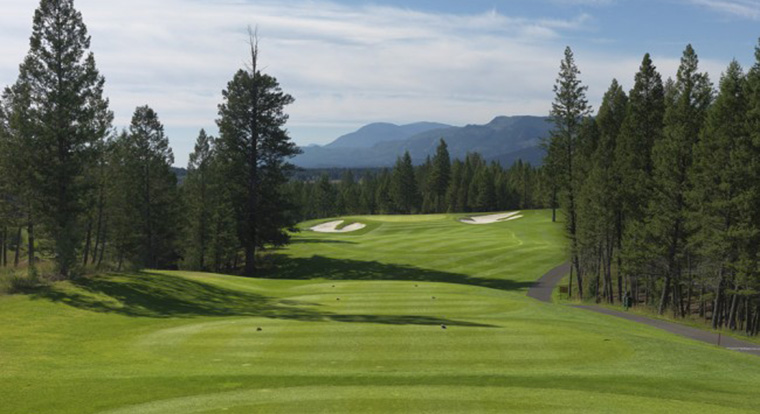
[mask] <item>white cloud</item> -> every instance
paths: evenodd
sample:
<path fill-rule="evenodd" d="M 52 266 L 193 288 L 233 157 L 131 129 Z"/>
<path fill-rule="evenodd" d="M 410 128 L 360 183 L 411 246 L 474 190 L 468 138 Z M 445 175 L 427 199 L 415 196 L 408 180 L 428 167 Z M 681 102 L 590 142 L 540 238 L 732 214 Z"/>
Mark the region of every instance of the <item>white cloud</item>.
<path fill-rule="evenodd" d="M 760 20 L 760 0 L 689 0 L 691 3 L 709 8 L 724 14 L 755 20 Z"/>
<path fill-rule="evenodd" d="M 253 24 L 259 27 L 263 65 L 297 101 L 289 108 L 291 133 L 299 144 L 330 141 L 338 130 L 349 131 L 365 123 L 377 121 L 408 122 L 427 120 L 459 124 L 488 122 L 493 116 L 505 114 L 547 114 L 552 97 L 551 91 L 567 36 L 586 33 L 593 19 L 584 13 L 564 20 L 524 18 L 504 15 L 494 11 L 472 15 L 439 14 L 379 6 L 344 6 L 323 1 L 177 0 L 112 0 L 76 0 L 93 38 L 92 46 L 101 72 L 107 77 L 107 92 L 120 125 L 127 125 L 135 106 L 149 104 L 157 111 L 167 128 L 179 164 L 183 164 L 194 143 L 194 132 L 203 127 L 213 131 L 222 89 L 246 60 L 246 27 Z M 0 85 L 13 83 L 17 68 L 27 49 L 33 8 L 28 0 L 15 0 L 4 6 L 0 22 Z M 576 55 L 593 102 L 598 102 L 613 76 L 629 86 L 641 58 L 595 54 L 578 49 Z M 678 65 L 676 57 L 664 64 L 669 70 Z"/>

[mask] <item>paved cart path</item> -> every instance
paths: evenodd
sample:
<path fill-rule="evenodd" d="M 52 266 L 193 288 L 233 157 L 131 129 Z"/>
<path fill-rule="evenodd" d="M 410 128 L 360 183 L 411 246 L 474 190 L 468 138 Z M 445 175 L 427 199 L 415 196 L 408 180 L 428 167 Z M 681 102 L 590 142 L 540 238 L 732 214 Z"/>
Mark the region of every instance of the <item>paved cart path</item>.
<path fill-rule="evenodd" d="M 750 354 L 760 356 L 760 345 L 711 332 L 680 324 L 615 310 L 594 306 L 584 305 L 575 307 L 648 325 L 688 338 L 712 344 L 719 345 L 727 349 Z M 566 263 L 553 269 L 540 278 L 533 287 L 529 289 L 528 296 L 544 302 L 551 302 L 553 289 L 570 270 L 570 264 Z"/>

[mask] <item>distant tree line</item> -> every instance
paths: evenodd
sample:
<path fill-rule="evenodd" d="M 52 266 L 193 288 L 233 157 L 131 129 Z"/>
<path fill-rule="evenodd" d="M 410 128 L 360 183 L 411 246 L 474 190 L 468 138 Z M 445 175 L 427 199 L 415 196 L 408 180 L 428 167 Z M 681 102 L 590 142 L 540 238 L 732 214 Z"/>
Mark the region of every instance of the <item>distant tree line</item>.
<path fill-rule="evenodd" d="M 717 92 L 707 74 L 699 71 L 697 55 L 691 46 L 686 46 L 676 78 L 663 81 L 649 55 L 645 55 L 632 90 L 628 94 L 614 79 L 595 118 L 591 114 L 571 49 L 566 50 L 555 88 L 556 97 L 551 114 L 555 127 L 547 145 L 546 167 L 564 215 L 571 251 L 573 281 L 578 297 L 611 303 L 630 297 L 634 304 L 652 305 L 661 315 L 670 310 L 676 318 L 698 315 L 710 321 L 713 328 L 726 327 L 756 336 L 760 327 L 760 108 L 760 46 L 755 50 L 756 63 L 746 74 L 735 60 L 724 71 Z"/>
<path fill-rule="evenodd" d="M 519 161 L 506 170 L 498 163 L 488 163 L 477 153 L 470 154 L 463 160 L 450 160 L 446 142 L 441 140 L 434 156 L 418 166 L 413 166 L 409 152 L 400 157 L 393 169 L 370 170 L 357 177 L 352 170 L 344 170 L 340 180 L 332 180 L 326 171 L 316 180 L 293 179 L 289 182 L 285 190 L 295 209 L 296 221 L 311 219 L 360 214 L 418 214 L 460 212 L 488 212 L 515 209 L 533 209 L 548 206 L 549 182 L 541 169 Z"/>
<path fill-rule="evenodd" d="M 290 166 L 286 160 L 299 151 L 283 129 L 288 117 L 284 110 L 294 99 L 282 91 L 276 79 L 258 70 L 258 47 L 255 33 L 251 33 L 250 68 L 238 71 L 225 88 L 217 122 L 221 134 L 216 140 L 201 130 L 182 188 L 173 170 L 174 156 L 157 113 L 148 106 L 137 107 L 128 129 L 117 133 L 112 127 L 113 115 L 103 94 L 105 79 L 98 72 L 85 25 L 72 0 L 42 0 L 35 13 L 29 52 L 20 66 L 16 83 L 4 89 L 0 102 L 0 267 L 28 265 L 29 272 L 34 278 L 41 257 L 56 264 L 52 275 L 63 280 L 77 276 L 88 266 L 171 268 L 179 266 L 203 270 L 244 270 L 245 275 L 254 275 L 257 249 L 265 245 L 286 243 L 289 237 L 284 229 L 292 224 L 282 190 Z"/>

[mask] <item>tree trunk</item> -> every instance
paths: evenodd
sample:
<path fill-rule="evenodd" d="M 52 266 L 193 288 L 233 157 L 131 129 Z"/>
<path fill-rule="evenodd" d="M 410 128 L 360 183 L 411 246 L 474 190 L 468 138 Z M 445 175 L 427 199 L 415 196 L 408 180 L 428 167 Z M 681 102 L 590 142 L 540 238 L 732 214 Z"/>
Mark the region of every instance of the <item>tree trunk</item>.
<path fill-rule="evenodd" d="M 14 260 L 14 267 L 16 267 L 17 268 L 20 264 L 20 260 L 21 254 L 20 256 L 22 241 L 22 235 L 23 227 L 19 227 L 17 232 L 16 241 L 15 255 Z"/>
<path fill-rule="evenodd" d="M 206 211 L 207 211 L 206 200 L 206 188 L 205 171 L 203 171 L 201 177 L 201 200 L 200 235 L 200 270 L 205 272 L 206 268 L 205 262 L 206 247 L 208 227 Z"/>
<path fill-rule="evenodd" d="M 736 323 L 737 315 L 738 301 L 739 295 L 737 294 L 732 295 L 731 305 L 729 309 L 728 316 L 728 325 L 731 330 L 736 330 L 737 321 Z M 738 290 L 738 286 L 735 286 L 736 290 Z"/>
<path fill-rule="evenodd" d="M 34 231 L 34 224 L 30 213 L 28 216 L 28 229 L 27 227 L 28 235 L 28 255 L 29 265 L 28 263 L 29 274 L 36 278 L 35 248 L 34 245 L 35 244 Z"/>
<path fill-rule="evenodd" d="M 598 255 L 596 267 L 597 267 L 596 272 L 596 285 L 595 289 L 596 303 L 600 303 L 600 298 L 602 283 L 602 279 L 601 275 L 602 271 L 602 251 L 603 247 L 602 247 L 601 242 L 598 249 Z M 606 285 L 605 288 L 605 295 L 606 293 Z"/>
<path fill-rule="evenodd" d="M 617 261 L 618 287 L 618 299 L 621 303 L 623 300 L 623 284 L 622 261 L 622 255 L 623 221 L 624 220 L 622 211 L 618 211 L 617 218 L 616 227 Z M 637 293 L 633 293 L 634 303 L 638 300 Z M 629 287 L 632 289 L 633 282 L 628 283 L 632 286 Z"/>
<path fill-rule="evenodd" d="M 85 245 L 83 251 L 83 266 L 87 266 L 89 259 L 90 250 L 91 246 L 92 228 L 92 220 L 88 218 L 87 223 L 87 228 L 86 232 Z"/>
<path fill-rule="evenodd" d="M 557 190 L 556 186 L 552 185 L 552 189 L 551 202 L 550 200 L 552 211 L 552 223 L 556 223 L 557 198 Z"/>
<path fill-rule="evenodd" d="M 670 294 L 671 280 L 670 272 L 666 273 L 666 274 L 661 297 L 658 309 L 658 314 L 663 315 L 668 303 L 668 299 Z"/>
<path fill-rule="evenodd" d="M 573 281 L 573 266 L 570 266 L 569 286 L 568 291 L 568 295 L 570 299 L 572 297 Z"/>
<path fill-rule="evenodd" d="M 574 254 L 574 256 L 573 260 L 576 272 L 577 283 L 578 285 L 579 298 L 581 301 L 584 299 L 583 284 L 583 280 L 580 265 L 580 260 L 578 256 Z"/>
<path fill-rule="evenodd" d="M 690 268 L 689 273 L 689 283 L 688 287 L 687 294 L 686 308 L 687 316 L 692 314 L 693 289 L 693 275 Z"/>
<path fill-rule="evenodd" d="M 251 116 L 249 125 L 250 129 L 251 146 L 249 149 L 249 179 L 247 215 L 248 227 L 247 241 L 245 248 L 245 275 L 249 277 L 255 276 L 256 268 L 255 263 L 255 259 L 258 225 L 257 227 L 258 191 L 258 144 L 260 131 L 258 123 L 259 107 L 258 73 L 257 69 L 258 57 L 258 40 L 255 34 L 250 33 L 252 85 L 251 96 Z"/>
<path fill-rule="evenodd" d="M 699 312 L 699 316 L 704 319 L 706 316 L 706 302 L 704 298 L 706 292 L 705 291 L 705 287 L 704 280 L 701 284 L 700 291 L 700 301 Z"/>
<path fill-rule="evenodd" d="M 750 335 L 751 331 L 751 321 L 752 315 L 751 310 L 750 297 L 746 297 L 745 300 L 745 334 Z"/>
<path fill-rule="evenodd" d="M 722 288 L 724 276 L 724 270 L 721 268 L 719 272 L 719 277 L 718 284 L 716 290 L 712 314 L 712 320 L 711 325 L 712 329 L 717 329 L 719 325 L 720 311 L 721 304 Z"/>
<path fill-rule="evenodd" d="M 146 212 L 145 223 L 146 227 L 147 247 L 147 252 L 145 252 L 144 259 L 145 265 L 151 268 L 156 268 L 155 257 L 155 251 L 154 234 L 152 218 L 152 203 L 150 182 L 151 173 L 149 165 L 145 166 L 144 196 Z"/>
<path fill-rule="evenodd" d="M 95 242 L 93 250 L 92 259 L 92 263 L 95 264 L 98 258 L 98 250 L 102 241 L 103 219 L 103 213 L 104 197 L 102 187 L 99 193 L 99 195 L 96 226 L 95 233 Z"/>
<path fill-rule="evenodd" d="M 101 268 L 102 263 L 104 258 L 104 254 L 107 244 L 107 222 L 106 220 L 103 226 L 102 235 L 102 236 L 100 244 L 100 251 L 97 263 L 97 268 Z"/>
<path fill-rule="evenodd" d="M 7 258 L 8 236 L 8 230 L 7 226 L 3 226 L 2 231 L 0 242 L 0 266 L 5 267 L 7 266 Z"/>

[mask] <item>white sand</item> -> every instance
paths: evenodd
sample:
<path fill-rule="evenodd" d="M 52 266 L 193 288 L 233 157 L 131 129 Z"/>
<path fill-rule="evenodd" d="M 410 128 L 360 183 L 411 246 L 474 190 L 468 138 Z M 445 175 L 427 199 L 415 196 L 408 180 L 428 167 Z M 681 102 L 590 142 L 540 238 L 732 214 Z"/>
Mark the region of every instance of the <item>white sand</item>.
<path fill-rule="evenodd" d="M 366 225 L 361 223 L 354 223 L 347 226 L 341 229 L 337 229 L 338 226 L 342 224 L 345 220 L 339 220 L 321 224 L 310 228 L 310 230 L 317 232 L 326 233 L 346 233 L 355 231 L 360 230 L 366 227 Z"/>
<path fill-rule="evenodd" d="M 515 220 L 518 219 L 523 218 L 519 211 L 515 212 L 496 214 L 492 215 L 478 216 L 460 219 L 462 223 L 479 225 L 496 223 L 498 222 Z"/>

